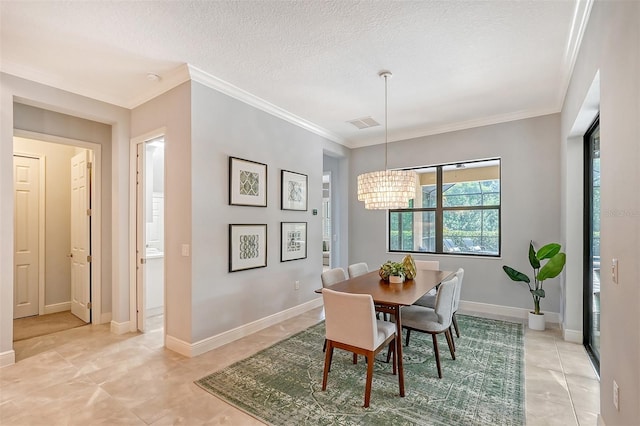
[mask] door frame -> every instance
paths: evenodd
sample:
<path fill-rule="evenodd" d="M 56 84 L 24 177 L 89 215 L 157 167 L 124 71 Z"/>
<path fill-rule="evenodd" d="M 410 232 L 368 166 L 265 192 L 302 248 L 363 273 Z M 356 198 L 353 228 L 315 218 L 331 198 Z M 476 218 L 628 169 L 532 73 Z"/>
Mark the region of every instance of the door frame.
<path fill-rule="evenodd" d="M 103 316 L 101 303 L 102 299 L 101 295 L 102 285 L 101 277 L 102 265 L 102 235 L 101 231 L 102 221 L 101 185 L 102 175 L 102 164 L 101 145 L 95 143 L 89 142 L 30 131 L 14 129 L 13 136 L 46 142 L 77 147 L 89 150 L 92 152 L 93 171 L 91 177 L 91 184 L 92 188 L 91 195 L 92 214 L 91 227 L 91 254 L 92 258 L 91 277 L 91 300 L 92 306 L 91 323 L 96 324 L 107 323 L 111 321 L 111 313 L 105 313 Z M 44 293 L 41 301 L 44 303 Z M 43 234 L 40 238 L 44 238 Z"/>
<path fill-rule="evenodd" d="M 591 142 L 591 136 L 596 128 L 600 128 L 600 114 L 598 112 L 589 126 L 583 137 L 584 150 L 583 153 L 583 162 L 584 166 L 583 173 L 584 177 L 583 198 L 583 281 L 583 345 L 587 353 L 591 360 L 598 375 L 600 374 L 600 350 L 596 355 L 591 344 L 594 335 L 592 335 L 593 317 L 593 259 L 592 244 L 593 222 L 591 214 L 593 207 L 593 162 Z"/>
<path fill-rule="evenodd" d="M 39 187 L 38 208 L 38 271 L 38 315 L 43 315 L 45 312 L 44 304 L 45 296 L 45 264 L 44 260 L 45 252 L 45 211 L 46 189 L 45 181 L 46 161 L 46 156 L 42 154 L 25 153 L 13 150 L 13 156 L 19 156 L 38 160 L 39 172 L 39 176 L 38 183 Z M 15 176 L 14 178 L 14 193 L 15 191 Z M 14 260 L 14 268 L 15 266 L 15 258 Z M 14 236 L 15 239 L 15 231 Z"/>
<path fill-rule="evenodd" d="M 129 332 L 136 332 L 138 329 L 138 317 L 137 313 L 138 309 L 137 290 L 138 292 L 137 281 L 137 238 L 138 234 L 137 227 L 137 184 L 136 180 L 137 166 L 137 146 L 144 143 L 149 140 L 164 136 L 166 145 L 167 141 L 166 134 L 166 127 L 162 127 L 135 137 L 130 140 L 130 151 L 129 155 L 130 161 L 130 175 L 129 180 L 130 184 L 129 195 L 129 249 L 130 293 L 130 312 L 129 317 L 131 320 L 129 326 Z M 165 281 L 163 284 L 164 299 L 166 305 L 166 263 L 167 251 L 165 247 L 165 260 L 163 263 Z M 164 339 L 166 342 L 166 329 L 167 317 L 166 312 L 163 316 L 163 331 Z M 144 281 L 142 279 L 142 294 L 145 294 Z M 164 197 L 165 203 L 163 207 L 166 209 L 166 196 Z M 166 160 L 165 162 L 165 177 L 166 175 Z M 163 232 L 166 231 L 166 223 Z"/>

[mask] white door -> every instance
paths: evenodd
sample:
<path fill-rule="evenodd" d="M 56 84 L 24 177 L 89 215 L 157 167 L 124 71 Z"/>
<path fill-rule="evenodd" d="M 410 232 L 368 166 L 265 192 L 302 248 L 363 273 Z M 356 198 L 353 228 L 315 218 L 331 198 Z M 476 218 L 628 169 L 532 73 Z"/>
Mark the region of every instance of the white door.
<path fill-rule="evenodd" d="M 39 228 L 38 224 L 39 206 L 39 159 L 19 156 L 14 156 L 14 215 L 14 225 L 15 229 L 14 242 L 14 319 L 38 315 L 39 269 Z"/>
<path fill-rule="evenodd" d="M 85 322 L 90 322 L 91 318 L 90 313 L 90 233 L 90 170 L 89 151 L 85 150 L 71 159 L 71 253 L 71 312 Z"/>
<path fill-rule="evenodd" d="M 145 143 L 137 143 L 136 182 L 136 219 L 137 223 L 136 246 L 136 276 L 137 318 L 137 329 L 143 333 L 145 330 L 145 314 L 146 310 L 144 281 L 145 277 L 146 253 L 146 196 L 145 167 Z"/>

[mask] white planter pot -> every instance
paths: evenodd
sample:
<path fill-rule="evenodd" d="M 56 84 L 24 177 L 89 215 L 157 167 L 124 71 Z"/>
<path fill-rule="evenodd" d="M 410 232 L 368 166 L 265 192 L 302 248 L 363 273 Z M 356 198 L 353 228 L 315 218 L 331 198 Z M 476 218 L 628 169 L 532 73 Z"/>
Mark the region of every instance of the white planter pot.
<path fill-rule="evenodd" d="M 529 328 L 533 330 L 537 330 L 541 331 L 545 330 L 545 317 L 543 313 L 537 315 L 532 312 L 529 312 L 528 318 L 529 324 Z"/>
<path fill-rule="evenodd" d="M 395 276 L 391 275 L 390 277 L 389 275 L 389 282 L 392 283 L 398 284 L 399 283 L 403 283 L 404 281 L 404 277 L 402 276 Z"/>

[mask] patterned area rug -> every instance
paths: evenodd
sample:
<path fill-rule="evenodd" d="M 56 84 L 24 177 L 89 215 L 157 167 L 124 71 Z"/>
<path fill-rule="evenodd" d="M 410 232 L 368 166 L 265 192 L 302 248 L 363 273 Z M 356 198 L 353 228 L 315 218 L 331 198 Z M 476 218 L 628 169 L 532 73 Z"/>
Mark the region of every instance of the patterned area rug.
<path fill-rule="evenodd" d="M 456 361 L 451 359 L 443 334 L 438 337 L 444 379 L 438 379 L 430 334 L 412 332 L 409 347 L 404 347 L 404 358 L 406 397 L 399 397 L 397 376 L 392 376 L 390 364 L 385 363 L 386 349 L 376 358 L 370 408 L 363 408 L 366 364 L 361 356 L 357 365 L 352 365 L 352 354 L 339 350 L 335 352 L 326 392 L 321 391 L 324 356 L 322 349 L 324 338 L 324 322 L 312 327 L 229 367 L 196 381 L 197 385 L 266 423 L 276 425 L 521 425 L 525 424 L 524 403 L 523 325 L 519 324 L 462 315 L 457 315 L 462 337 L 456 340 Z"/>

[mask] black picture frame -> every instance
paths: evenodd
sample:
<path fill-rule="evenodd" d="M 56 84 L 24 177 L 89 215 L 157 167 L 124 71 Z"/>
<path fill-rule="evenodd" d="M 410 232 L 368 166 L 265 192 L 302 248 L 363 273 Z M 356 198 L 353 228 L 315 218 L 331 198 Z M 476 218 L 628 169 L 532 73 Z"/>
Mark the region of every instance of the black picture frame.
<path fill-rule="evenodd" d="M 229 157 L 229 205 L 261 207 L 267 207 L 267 175 L 268 169 L 266 164 L 235 157 Z"/>
<path fill-rule="evenodd" d="M 229 224 L 229 272 L 234 272 L 251 269 L 267 267 L 267 224 Z"/>
<path fill-rule="evenodd" d="M 304 174 L 286 170 L 281 170 L 281 209 L 286 210 L 307 211 L 308 197 L 308 176 Z"/>
<path fill-rule="evenodd" d="M 281 262 L 284 262 L 303 259 L 307 258 L 307 222 L 281 222 L 281 254 L 280 258 Z"/>

